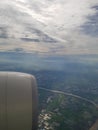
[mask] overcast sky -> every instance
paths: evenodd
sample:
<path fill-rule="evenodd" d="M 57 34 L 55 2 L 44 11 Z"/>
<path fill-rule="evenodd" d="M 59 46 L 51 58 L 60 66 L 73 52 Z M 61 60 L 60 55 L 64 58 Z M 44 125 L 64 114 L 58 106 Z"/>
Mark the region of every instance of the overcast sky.
<path fill-rule="evenodd" d="M 1 0 L 0 3 L 0 51 L 12 51 L 25 52 L 36 53 L 45 55 L 49 55 L 53 54 L 57 55 L 74 54 L 94 54 L 98 53 L 98 0 Z"/>

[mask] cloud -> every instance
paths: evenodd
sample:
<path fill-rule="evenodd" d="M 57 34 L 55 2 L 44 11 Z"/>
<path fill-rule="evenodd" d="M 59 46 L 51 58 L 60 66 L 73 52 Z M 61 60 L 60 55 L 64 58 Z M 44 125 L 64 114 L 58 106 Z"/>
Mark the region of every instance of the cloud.
<path fill-rule="evenodd" d="M 97 18 L 98 14 L 97 15 L 98 9 L 98 1 L 96 0 L 91 1 L 89 0 L 51 0 L 53 1 L 45 0 L 32 0 L 3 0 L 5 1 L 0 1 L 0 39 L 1 37 L 0 44 L 0 49 L 1 51 L 14 50 L 18 48 L 22 48 L 25 52 L 31 52 L 44 53 L 60 55 L 68 54 L 91 53 L 97 53 L 98 46 L 97 44 L 98 40 L 97 36 L 98 32 Z"/>
<path fill-rule="evenodd" d="M 26 42 L 40 42 L 39 39 L 35 39 L 27 38 L 22 38 L 20 39 Z"/>
<path fill-rule="evenodd" d="M 93 6 L 92 8 L 97 11 L 96 12 L 93 16 L 88 16 L 88 21 L 82 26 L 81 30 L 87 35 L 89 35 L 93 37 L 97 37 L 98 35 L 98 6 Z"/>
<path fill-rule="evenodd" d="M 9 51 L 20 52 L 24 52 L 23 48 L 16 48 L 12 50 Z"/>
<path fill-rule="evenodd" d="M 32 27 L 32 29 L 30 26 L 25 28 L 25 32 L 27 32 L 28 30 L 29 34 L 27 33 L 23 33 L 24 37 L 21 37 L 21 40 L 31 42 L 44 42 L 48 43 L 52 44 L 50 43 L 55 43 L 59 42 L 57 39 L 52 37 L 53 36 L 48 36 L 48 34 L 47 34 L 42 31 Z M 32 37 L 32 35 L 33 35 L 33 36 Z"/>
<path fill-rule="evenodd" d="M 8 38 L 7 29 L 7 27 L 0 27 L 0 38 L 6 38 L 4 39 Z"/>

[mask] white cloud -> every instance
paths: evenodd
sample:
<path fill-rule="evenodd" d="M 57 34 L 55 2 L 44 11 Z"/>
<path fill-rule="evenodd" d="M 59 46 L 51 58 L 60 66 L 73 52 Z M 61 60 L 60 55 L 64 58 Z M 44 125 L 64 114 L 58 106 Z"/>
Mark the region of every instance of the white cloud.
<path fill-rule="evenodd" d="M 40 42 L 36 44 L 40 46 L 38 50 L 40 53 L 40 49 L 41 47 L 41 53 L 46 47 L 47 52 L 51 52 L 51 48 L 60 48 L 58 53 L 64 53 L 67 48 L 68 53 L 72 53 L 72 49 L 76 51 L 76 52 L 82 49 L 86 50 L 91 48 L 96 49 L 98 39 L 93 37 L 87 36 L 86 35 L 86 34 L 81 33 L 81 26 L 85 24 L 88 20 L 88 17 L 94 15 L 96 12 L 96 10 L 92 9 L 92 5 L 93 6 L 98 4 L 98 0 L 92 0 L 94 1 L 88 0 L 51 0 L 53 1 L 45 0 L 13 0 L 3 0 L 5 1 L 0 1 L 0 26 L 3 27 L 8 27 L 7 29 L 7 33 L 10 38 L 15 38 L 16 40 L 27 35 L 31 38 L 38 37 L 37 34 L 35 34 L 26 30 L 27 27 L 34 28 L 41 31 L 42 32 L 53 38 L 57 39 L 60 42 L 52 45 L 53 44 L 49 43 L 44 44 Z M 13 46 L 9 42 L 8 46 L 9 46 L 10 49 L 10 44 L 15 50 L 16 44 L 14 46 L 14 43 L 17 43 L 13 41 Z M 31 43 L 28 43 L 27 42 L 28 46 L 30 45 L 31 48 Z M 3 40 L 2 38 L 1 43 L 4 42 L 4 38 Z M 60 49 L 61 45 L 63 48 L 63 52 L 61 48 Z M 23 45 L 22 40 L 20 43 Z M 18 46 L 20 46 L 19 42 L 18 44 L 17 42 Z M 36 50 L 37 52 L 37 47 L 36 46 Z"/>

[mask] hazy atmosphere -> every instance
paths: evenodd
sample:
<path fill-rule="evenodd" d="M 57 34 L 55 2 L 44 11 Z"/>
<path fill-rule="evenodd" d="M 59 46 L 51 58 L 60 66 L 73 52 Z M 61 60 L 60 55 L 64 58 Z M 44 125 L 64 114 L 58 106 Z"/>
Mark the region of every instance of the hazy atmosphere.
<path fill-rule="evenodd" d="M 39 105 L 38 109 L 39 111 L 39 115 L 38 130 L 98 130 L 98 0 L 1 0 L 0 3 L 0 71 L 14 71 L 23 72 L 35 75 L 37 81 L 38 87 Z"/>

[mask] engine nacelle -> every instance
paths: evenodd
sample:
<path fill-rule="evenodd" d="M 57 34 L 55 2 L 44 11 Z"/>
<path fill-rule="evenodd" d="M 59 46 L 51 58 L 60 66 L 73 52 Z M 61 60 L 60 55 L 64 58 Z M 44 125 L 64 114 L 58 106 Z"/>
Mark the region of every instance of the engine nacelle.
<path fill-rule="evenodd" d="M 37 128 L 37 113 L 38 115 L 37 106 L 38 102 L 37 95 L 37 88 L 36 81 L 34 77 L 34 76 L 27 74 L 15 72 L 0 72 L 0 130 L 36 130 Z"/>

